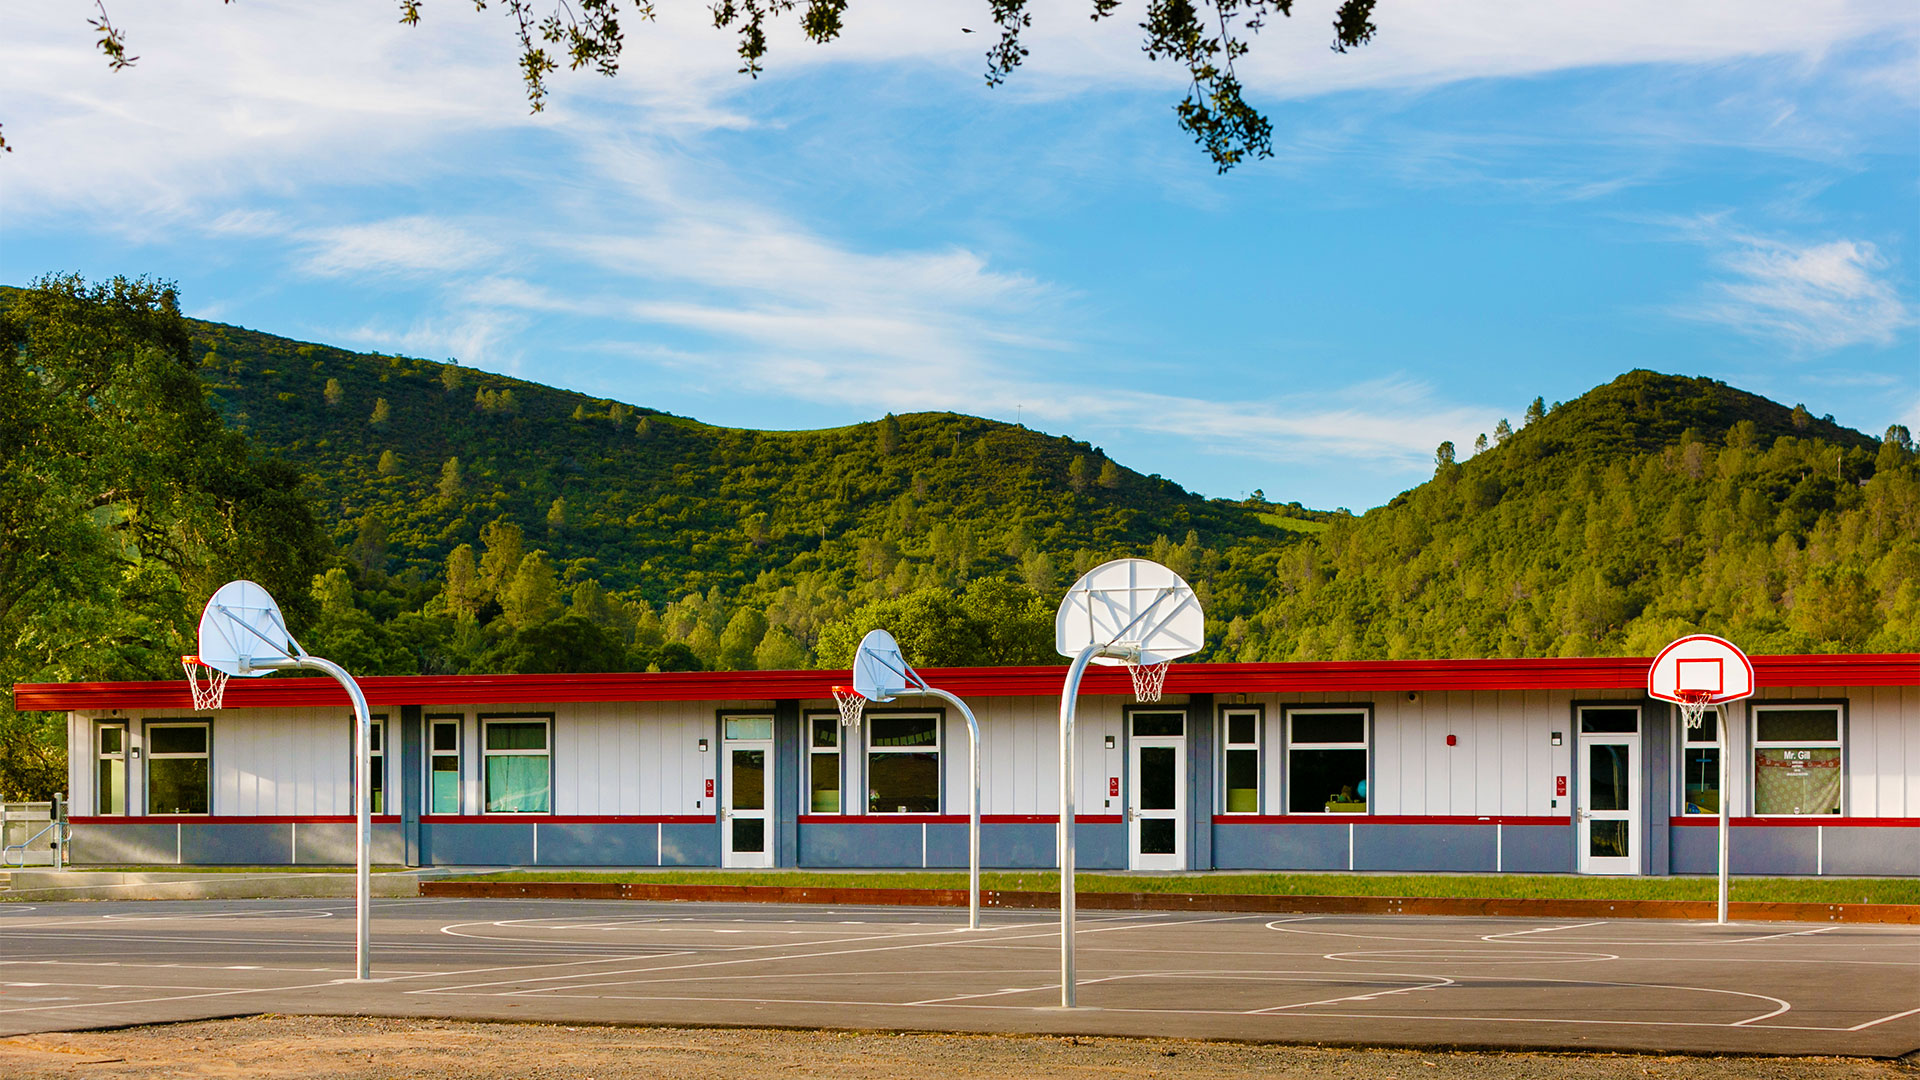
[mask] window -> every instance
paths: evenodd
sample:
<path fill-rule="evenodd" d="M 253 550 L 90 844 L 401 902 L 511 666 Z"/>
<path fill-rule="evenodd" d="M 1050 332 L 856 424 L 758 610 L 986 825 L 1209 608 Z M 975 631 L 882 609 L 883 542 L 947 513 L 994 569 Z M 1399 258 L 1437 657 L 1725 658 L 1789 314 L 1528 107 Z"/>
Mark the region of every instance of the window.
<path fill-rule="evenodd" d="M 1232 814 L 1256 814 L 1260 812 L 1260 782 L 1259 738 L 1262 716 L 1260 709 L 1227 709 L 1223 714 L 1224 739 L 1223 744 L 1224 812 Z"/>
<path fill-rule="evenodd" d="M 1840 705 L 1795 705 L 1753 707 L 1755 729 L 1753 790 L 1755 815 L 1819 815 L 1840 814 L 1842 801 L 1842 742 Z"/>
<path fill-rule="evenodd" d="M 1720 737 L 1722 718 L 1717 708 L 1709 708 L 1702 714 L 1699 728 L 1688 728 L 1683 721 L 1680 725 L 1681 751 L 1681 806 L 1683 815 L 1719 815 L 1723 792 L 1721 774 L 1722 748 Z"/>
<path fill-rule="evenodd" d="M 459 814 L 461 805 L 460 776 L 460 729 L 464 716 L 431 716 L 427 718 L 429 728 L 428 781 L 428 814 Z"/>
<path fill-rule="evenodd" d="M 940 808 L 940 726 L 938 714 L 906 715 L 868 713 L 864 727 L 868 730 L 869 813 L 938 813 Z"/>
<path fill-rule="evenodd" d="M 210 814 L 210 725 L 203 721 L 149 723 L 146 729 L 147 755 L 147 814 Z"/>
<path fill-rule="evenodd" d="M 550 717 L 483 719 L 485 813 L 549 813 L 551 804 Z"/>
<path fill-rule="evenodd" d="M 805 812 L 820 814 L 841 814 L 840 725 L 838 714 L 809 716 L 808 779 L 809 802 Z"/>
<path fill-rule="evenodd" d="M 1368 709 L 1293 709 L 1287 711 L 1288 733 L 1287 801 L 1289 813 L 1366 813 L 1368 809 Z"/>
<path fill-rule="evenodd" d="M 375 814 L 384 814 L 385 771 L 384 766 L 384 749 L 387 718 L 383 713 L 371 716 L 370 737 L 370 786 L 372 795 L 371 812 Z M 350 715 L 347 719 L 348 733 L 350 791 L 357 785 L 357 735 L 355 718 Z M 350 802 L 350 809 L 357 813 L 358 805 L 357 796 Z"/>
<path fill-rule="evenodd" d="M 106 816 L 127 815 L 127 749 L 128 725 L 124 722 L 102 723 L 97 729 L 96 744 L 97 761 L 95 791 L 96 814 Z"/>

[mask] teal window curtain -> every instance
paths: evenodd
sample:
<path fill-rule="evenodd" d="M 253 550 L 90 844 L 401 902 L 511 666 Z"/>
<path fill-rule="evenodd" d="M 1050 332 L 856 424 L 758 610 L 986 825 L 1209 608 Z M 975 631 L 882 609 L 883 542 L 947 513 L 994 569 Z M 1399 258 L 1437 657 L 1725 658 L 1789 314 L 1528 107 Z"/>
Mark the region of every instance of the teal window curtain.
<path fill-rule="evenodd" d="M 545 755 L 489 756 L 486 765 L 486 809 L 488 813 L 548 812 L 550 803 L 549 758 Z"/>

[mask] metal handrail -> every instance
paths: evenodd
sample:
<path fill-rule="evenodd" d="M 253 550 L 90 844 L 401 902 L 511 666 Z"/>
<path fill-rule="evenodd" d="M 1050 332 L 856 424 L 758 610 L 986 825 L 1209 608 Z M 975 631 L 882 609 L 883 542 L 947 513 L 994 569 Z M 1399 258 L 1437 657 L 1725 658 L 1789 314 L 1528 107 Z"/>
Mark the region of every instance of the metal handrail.
<path fill-rule="evenodd" d="M 5 825 L 9 816 L 6 809 L 8 805 L 35 808 L 45 806 L 47 815 L 45 826 L 20 842 L 0 847 L 0 869 L 9 868 L 25 868 L 27 853 L 39 841 L 52 832 L 53 865 L 54 869 L 64 869 L 67 848 L 72 838 L 72 829 L 66 813 L 67 808 L 64 793 L 59 793 L 48 803 L 0 804 L 0 839 L 4 839 Z M 19 861 L 16 867 L 13 856 L 16 850 L 19 854 Z M 27 820 L 38 819 L 36 813 Z"/>
<path fill-rule="evenodd" d="M 72 834 L 71 825 L 63 820 L 48 820 L 47 825 L 21 842 L 0 848 L 0 868 L 26 868 L 26 852 L 39 840 L 51 832 L 56 835 L 52 846 L 56 853 L 54 866 L 59 869 L 65 861 L 62 857 L 65 847 L 71 840 Z M 18 851 L 20 860 L 18 864 L 13 863 L 13 853 Z"/>

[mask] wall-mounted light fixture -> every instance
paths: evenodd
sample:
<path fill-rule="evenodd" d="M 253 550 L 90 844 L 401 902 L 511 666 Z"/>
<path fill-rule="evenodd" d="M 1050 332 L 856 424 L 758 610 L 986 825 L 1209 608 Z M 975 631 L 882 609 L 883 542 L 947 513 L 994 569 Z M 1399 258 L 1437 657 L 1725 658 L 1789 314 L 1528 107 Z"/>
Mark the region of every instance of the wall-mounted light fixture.
<path fill-rule="evenodd" d="M 1112 735 L 1107 735 L 1104 742 L 1105 748 L 1110 750 L 1115 748 L 1115 737 Z"/>
<path fill-rule="evenodd" d="M 705 753 L 709 751 L 709 740 L 705 738 L 698 739 L 698 752 Z M 1557 743 L 1557 735 L 1556 740 Z"/>
<path fill-rule="evenodd" d="M 1551 745 L 1557 746 L 1562 745 L 1563 740 L 1562 733 L 1558 731 L 1551 732 Z"/>

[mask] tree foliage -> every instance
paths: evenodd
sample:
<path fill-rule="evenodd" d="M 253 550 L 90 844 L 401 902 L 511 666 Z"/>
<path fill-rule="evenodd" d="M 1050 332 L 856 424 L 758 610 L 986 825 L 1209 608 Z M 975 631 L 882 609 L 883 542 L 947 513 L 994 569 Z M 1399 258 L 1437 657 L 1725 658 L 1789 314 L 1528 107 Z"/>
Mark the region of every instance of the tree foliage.
<path fill-rule="evenodd" d="M 309 581 L 330 550 L 294 469 L 252 453 L 245 438 L 225 427 L 195 371 L 190 330 L 170 285 L 145 279 L 90 283 L 66 275 L 0 294 L 0 696 L 0 798 L 64 788 L 64 769 L 54 771 L 53 747 L 64 738 L 64 725 L 11 710 L 11 684 L 18 682 L 170 677 L 179 673 L 178 656 L 194 651 L 195 621 L 207 595 L 229 577 L 248 576 L 289 600 L 290 617 L 312 617 Z"/>
<path fill-rule="evenodd" d="M 1147 0 L 1141 49 L 1150 60 L 1168 59 L 1183 65 L 1188 79 L 1186 94 L 1174 108 L 1180 127 L 1191 135 L 1222 174 L 1249 157 L 1272 157 L 1271 122 L 1247 102 L 1235 65 L 1251 51 L 1251 40 L 1273 16 L 1290 17 L 1294 0 Z M 564 61 L 570 70 L 590 69 L 609 78 L 618 73 L 626 47 L 625 20 L 653 21 L 655 0 L 547 0 L 502 0 L 500 7 L 511 22 L 519 50 L 517 65 L 533 112 L 544 111 L 548 80 Z M 841 36 L 848 0 L 718 0 L 710 6 L 715 27 L 735 33 L 741 73 L 757 79 L 769 49 L 768 22 L 797 13 L 798 27 L 808 41 L 824 45 Z M 987 52 L 985 78 L 990 87 L 1002 84 L 1029 54 L 1023 38 L 1033 23 L 1029 0 L 988 0 L 988 10 L 998 32 Z M 1333 50 L 1342 53 L 1370 42 L 1378 29 L 1372 20 L 1376 0 L 1342 0 L 1333 23 Z M 96 0 L 100 18 L 88 20 L 98 33 L 97 44 L 115 71 L 132 66 L 139 57 L 127 55 L 125 33 L 111 24 L 102 0 Z M 398 0 L 401 24 L 417 27 L 423 16 L 422 0 Z M 1120 11 L 1120 0 L 1091 0 L 1091 19 L 1105 20 Z M 473 0 L 477 9 L 486 9 L 488 0 Z"/>

